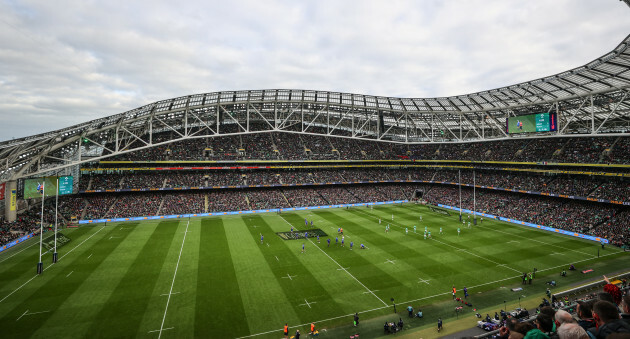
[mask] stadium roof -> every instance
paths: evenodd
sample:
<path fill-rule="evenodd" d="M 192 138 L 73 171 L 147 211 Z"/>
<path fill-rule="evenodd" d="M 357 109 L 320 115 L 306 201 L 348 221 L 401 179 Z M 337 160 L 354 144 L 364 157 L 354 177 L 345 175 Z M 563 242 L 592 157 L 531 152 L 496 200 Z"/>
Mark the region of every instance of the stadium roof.
<path fill-rule="evenodd" d="M 232 91 L 197 94 L 159 101 L 122 113 L 53 131 L 0 143 L 0 181 L 61 171 L 67 172 L 81 163 L 189 138 L 215 137 L 226 134 L 224 126 L 230 126 L 231 134 L 238 134 L 278 131 L 322 134 L 331 136 L 404 143 L 463 142 L 485 141 L 530 136 L 522 135 L 508 135 L 505 130 L 507 117 L 534 113 L 555 112 L 558 117 L 558 131 L 544 136 L 613 135 L 630 131 L 630 34 L 612 51 L 583 66 L 550 76 L 505 87 L 458 96 L 431 98 L 399 98 L 324 91 L 283 89 Z M 153 143 L 153 133 L 171 131 L 174 136 L 171 140 Z"/>

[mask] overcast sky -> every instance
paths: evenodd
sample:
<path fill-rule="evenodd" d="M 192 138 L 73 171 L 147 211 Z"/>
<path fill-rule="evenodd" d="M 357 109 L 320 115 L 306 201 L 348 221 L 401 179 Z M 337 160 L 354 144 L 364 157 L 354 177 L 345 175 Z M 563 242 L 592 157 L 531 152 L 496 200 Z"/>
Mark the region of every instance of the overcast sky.
<path fill-rule="evenodd" d="M 617 0 L 538 0 L 294 1 L 88 1 L 42 0 L 24 1 L 0 0 L 0 141 L 41 133 L 129 110 L 156 101 L 190 94 L 229 90 L 288 88 L 325 90 L 400 97 L 428 97 L 458 95 L 509 85 L 553 74 L 582 65 L 612 50 L 630 33 L 630 7 Z"/>

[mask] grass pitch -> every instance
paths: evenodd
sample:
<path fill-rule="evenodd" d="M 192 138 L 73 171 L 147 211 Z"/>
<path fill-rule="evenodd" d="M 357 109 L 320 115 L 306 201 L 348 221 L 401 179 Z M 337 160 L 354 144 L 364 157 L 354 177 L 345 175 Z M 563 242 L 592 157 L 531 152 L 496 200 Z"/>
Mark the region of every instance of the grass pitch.
<path fill-rule="evenodd" d="M 406 205 L 333 209 L 235 216 L 87 226 L 63 232 L 71 241 L 59 250 L 59 263 L 52 265 L 50 252 L 43 257 L 45 272 L 39 277 L 35 273 L 38 256 L 38 238 L 0 254 L 0 326 L 4 338 L 44 337 L 49 338 L 85 337 L 200 338 L 281 338 L 283 325 L 288 322 L 291 335 L 298 329 L 304 336 L 310 323 L 314 321 L 321 337 L 342 338 L 358 332 L 364 338 L 383 336 L 382 323 L 403 317 L 408 332 L 434 327 L 438 316 L 446 320 L 445 327 L 464 321 L 469 328 L 475 325 L 471 320 L 454 320 L 479 308 L 484 314 L 503 308 L 504 299 L 513 305 L 519 297 L 541 299 L 547 286 L 543 282 L 554 279 L 558 282 L 557 292 L 589 277 L 571 271 L 566 278 L 559 278 L 559 272 L 573 262 L 578 268 L 594 268 L 596 275 L 627 269 L 627 254 L 609 246 L 603 251 L 596 243 L 490 220 L 469 229 L 461 224 L 455 212 L 445 216 L 418 205 Z M 313 220 L 314 226 L 327 233 L 328 237 L 292 240 L 284 240 L 275 233 L 289 231 L 292 225 L 298 232 L 309 231 L 303 219 Z M 450 290 L 453 285 L 460 290 L 467 285 L 473 306 L 456 313 Z M 521 286 L 520 274 L 538 269 L 533 285 Z M 425 318 L 407 319 L 405 307 L 422 308 Z M 351 325 L 354 312 L 359 312 L 360 324 L 356 328 Z M 344 229 L 345 247 L 341 247 L 338 226 Z M 432 239 L 423 239 L 425 225 L 431 231 Z M 523 291 L 511 292 L 508 287 L 524 287 Z M 393 314 L 392 297 L 399 315 Z"/>

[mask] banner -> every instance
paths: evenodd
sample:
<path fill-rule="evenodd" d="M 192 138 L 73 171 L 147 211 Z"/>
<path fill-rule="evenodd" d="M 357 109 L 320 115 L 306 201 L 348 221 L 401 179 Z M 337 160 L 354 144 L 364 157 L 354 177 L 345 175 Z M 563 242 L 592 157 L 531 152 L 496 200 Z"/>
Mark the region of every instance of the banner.
<path fill-rule="evenodd" d="M 1 252 L 16 245 L 21 242 L 33 237 L 34 235 L 34 233 L 30 233 L 30 234 L 23 236 L 4 245 L 0 245 L 0 252 Z"/>
<path fill-rule="evenodd" d="M 0 200 L 4 200 L 5 196 L 5 183 L 0 183 Z"/>
<path fill-rule="evenodd" d="M 16 189 L 12 189 L 10 195 L 10 211 L 16 211 L 17 199 L 17 191 Z"/>

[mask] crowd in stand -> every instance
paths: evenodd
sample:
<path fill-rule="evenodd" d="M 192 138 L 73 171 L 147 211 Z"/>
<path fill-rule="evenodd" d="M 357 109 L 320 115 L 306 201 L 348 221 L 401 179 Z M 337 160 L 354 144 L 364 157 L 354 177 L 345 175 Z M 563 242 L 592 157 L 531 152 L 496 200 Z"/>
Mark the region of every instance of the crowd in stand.
<path fill-rule="evenodd" d="M 241 136 L 244 153 L 243 158 L 245 160 L 270 159 L 278 158 L 278 153 L 273 145 L 270 133 L 260 133 L 258 134 L 247 134 Z"/>
<path fill-rule="evenodd" d="M 206 186 L 204 176 L 198 173 L 178 172 L 170 172 L 166 177 L 166 187 L 174 188 L 191 187 L 201 187 Z"/>
<path fill-rule="evenodd" d="M 112 195 L 91 195 L 86 197 L 88 204 L 85 208 L 83 219 L 89 220 L 90 219 L 98 219 L 106 217 L 108 212 L 116 200 L 117 197 Z"/>
<path fill-rule="evenodd" d="M 8 243 L 23 236 L 31 233 L 35 233 L 39 234 L 40 228 L 42 224 L 41 209 L 37 208 L 32 208 L 18 215 L 16 220 L 12 222 L 9 222 L 4 219 L 0 220 L 0 246 Z M 55 221 L 54 205 L 49 204 L 45 204 L 43 223 L 44 232 L 54 229 Z M 63 223 L 62 219 L 57 222 Z"/>
<path fill-rule="evenodd" d="M 103 174 L 99 175 L 86 176 L 79 181 L 79 190 L 87 190 L 88 188 L 92 190 L 114 189 L 118 189 L 124 176 L 121 174 Z"/>
<path fill-rule="evenodd" d="M 161 203 L 164 196 L 163 194 L 147 193 L 137 193 L 139 194 L 123 195 L 119 195 L 115 203 L 104 217 L 111 218 L 129 217 L 140 216 L 151 216 L 158 215 Z"/>
<path fill-rule="evenodd" d="M 416 180 L 455 183 L 459 181 L 457 170 L 436 169 L 419 167 L 406 169 L 374 168 L 353 168 L 309 169 L 280 171 L 262 170 L 253 170 L 244 172 L 231 170 L 211 171 L 175 171 L 151 173 L 150 172 L 84 176 L 80 183 L 91 181 L 90 188 L 95 189 L 136 188 L 153 188 L 170 187 L 174 188 L 191 187 L 295 184 L 400 180 Z M 534 172 L 486 170 L 477 170 L 474 175 L 474 182 L 479 186 L 538 192 L 619 201 L 630 201 L 630 180 L 626 179 L 583 175 L 579 176 L 541 174 Z M 471 170 L 462 170 L 461 175 L 462 184 L 473 184 L 473 174 Z M 81 183 L 79 187 L 88 187 Z"/>
<path fill-rule="evenodd" d="M 305 188 L 218 190 L 148 193 L 112 194 L 93 194 L 61 197 L 59 211 L 66 222 L 73 216 L 92 219 L 143 216 L 232 211 L 256 209 L 269 209 L 281 207 L 296 207 L 411 199 L 416 190 L 423 191 L 425 200 L 434 204 L 440 203 L 452 206 L 459 206 L 459 190 L 457 186 L 437 184 L 363 184 L 365 185 L 320 186 Z M 606 238 L 616 245 L 628 245 L 630 238 L 630 210 L 626 207 L 621 207 L 609 204 L 599 204 L 576 200 L 490 190 L 478 189 L 476 199 L 476 210 L 499 216 Z M 472 188 L 462 187 L 462 208 L 473 209 Z M 6 240 L 11 227 L 3 226 L 2 237 Z M 54 211 L 53 198 L 47 202 L 46 208 Z M 28 225 L 21 225 L 17 229 L 22 229 Z"/>
<path fill-rule="evenodd" d="M 584 201 L 548 197 L 487 190 L 477 190 L 476 207 L 477 211 L 545 226 L 557 228 L 594 236 L 606 236 L 612 242 L 618 245 L 627 244 L 630 236 L 630 230 L 624 222 L 627 218 L 628 209 L 607 204 L 595 204 Z M 439 186 L 432 186 L 426 185 L 424 198 L 428 201 L 435 204 L 439 203 L 456 207 L 459 207 L 459 195 L 457 187 Z M 462 208 L 472 210 L 474 205 L 472 189 L 464 187 L 462 191 Z"/>
<path fill-rule="evenodd" d="M 621 211 L 616 211 L 610 219 L 599 227 L 597 230 L 598 235 L 608 239 L 615 245 L 618 246 L 626 245 L 630 244 L 630 210 L 626 209 Z"/>
<path fill-rule="evenodd" d="M 313 176 L 309 170 L 288 170 L 286 171 L 278 172 L 281 183 L 284 184 L 313 183 Z"/>
<path fill-rule="evenodd" d="M 249 208 L 245 199 L 244 200 L 243 192 L 237 190 L 235 191 L 227 191 L 221 190 L 219 191 L 213 191 L 208 194 L 208 211 L 211 212 L 237 211 L 242 210 L 248 210 Z"/>
<path fill-rule="evenodd" d="M 345 187 L 332 187 L 322 190 L 318 190 L 322 197 L 331 205 L 344 204 L 359 203 L 363 201 L 352 193 Z"/>
<path fill-rule="evenodd" d="M 602 156 L 603 158 L 603 151 L 609 148 L 616 138 L 596 137 L 592 137 L 590 138 L 577 138 L 566 143 L 563 149 L 562 155 L 556 157 L 564 162 L 575 163 L 599 163 Z"/>
<path fill-rule="evenodd" d="M 281 191 L 277 190 L 250 190 L 245 193 L 247 197 L 249 204 L 251 210 L 272 209 L 282 207 L 286 207 L 288 204 Z"/>
<path fill-rule="evenodd" d="M 33 212 L 25 213 L 18 216 L 17 220 L 13 221 L 14 222 L 2 221 L 0 223 L 0 245 L 6 244 L 27 234 L 34 232 L 39 231 L 40 227 L 40 218 Z"/>
<path fill-rule="evenodd" d="M 628 158 L 629 158 L 630 154 L 630 138 L 626 137 L 617 139 L 610 153 L 605 156 L 605 162 L 613 164 L 627 164 L 630 162 Z"/>
<path fill-rule="evenodd" d="M 533 315 L 523 308 L 510 312 L 502 311 L 500 317 L 497 311 L 492 319 L 488 313 L 484 321 L 479 321 L 477 326 L 489 330 L 499 328 L 498 334 L 492 338 L 511 339 L 529 338 L 578 339 L 602 339 L 625 338 L 630 337 L 630 291 L 627 286 L 625 279 L 616 285 L 611 283 L 608 278 L 604 276 L 605 286 L 598 292 L 578 298 L 570 299 L 568 295 L 552 295 L 548 288 L 547 295 L 551 301 L 545 298 Z"/>
<path fill-rule="evenodd" d="M 589 196 L 591 192 L 601 185 L 601 181 L 586 177 L 567 178 L 558 176 L 553 180 L 547 182 L 545 192 L 585 197 Z"/>
<path fill-rule="evenodd" d="M 72 217 L 80 218 L 82 212 L 86 205 L 86 200 L 82 196 L 70 195 L 60 197 L 59 202 L 58 211 L 60 215 L 64 216 L 67 223 Z M 53 200 L 49 198 L 50 203 L 52 204 Z"/>
<path fill-rule="evenodd" d="M 206 212 L 205 203 L 205 194 L 199 193 L 185 192 L 178 194 L 167 194 L 163 195 L 162 207 L 160 211 L 160 215 L 170 215 L 185 214 L 202 213 Z"/>
<path fill-rule="evenodd" d="M 626 201 L 630 200 L 630 180 L 610 180 L 604 182 L 589 194 L 589 196 L 600 199 L 606 199 L 616 201 Z"/>
<path fill-rule="evenodd" d="M 399 159 L 403 158 L 453 160 L 529 161 L 630 163 L 630 137 L 547 138 L 452 144 L 418 144 L 412 145 L 341 138 L 335 136 L 274 132 L 182 140 L 118 156 L 113 160 L 196 160 L 284 159 L 289 160 L 322 159 Z M 123 195 L 86 195 L 79 197 L 64 197 L 60 202 L 60 211 L 66 218 L 83 215 L 82 219 L 208 211 L 225 211 L 296 206 L 305 206 L 403 199 L 408 198 L 415 189 L 426 189 L 432 202 L 454 204 L 457 186 L 443 185 L 406 185 L 328 187 L 318 186 L 305 190 L 286 189 L 274 191 L 205 191 L 174 195 L 149 194 L 130 197 Z M 131 189 L 168 187 L 172 188 L 218 186 L 262 185 L 401 180 L 441 181 L 455 183 L 459 181 L 457 169 L 414 166 L 407 168 L 372 167 L 350 167 L 262 170 L 162 171 L 158 172 L 140 171 L 118 172 L 106 169 L 83 176 L 79 182 L 79 190 Z M 629 212 L 617 206 L 521 195 L 478 189 L 478 209 L 494 214 L 583 233 L 606 236 L 617 243 L 628 243 Z M 480 186 L 539 192 L 617 201 L 630 201 L 630 180 L 620 177 L 575 175 L 530 171 L 508 171 L 488 168 L 475 170 L 474 181 Z M 173 131 L 153 135 L 153 143 L 166 142 L 179 136 Z M 474 183 L 471 169 L 461 169 L 461 182 L 467 184 Z M 221 131 L 235 134 L 240 129 L 235 125 L 224 125 Z M 471 193 L 468 188 L 464 192 L 464 204 L 471 208 Z M 313 126 L 307 129 L 307 133 L 328 133 L 325 129 Z M 144 145 L 140 140 L 134 140 L 126 148 Z M 347 135 L 346 131 L 333 131 L 337 135 Z M 293 130 L 299 131 L 302 127 L 294 125 Z M 5 226 L 3 236 L 8 236 Z"/>
<path fill-rule="evenodd" d="M 303 188 L 299 189 L 283 189 L 282 191 L 291 206 L 289 207 L 315 206 L 319 206 L 327 204 L 323 197 L 318 193 L 318 189 L 312 188 Z"/>
<path fill-rule="evenodd" d="M 417 144 L 406 145 L 382 141 L 371 141 L 336 137 L 342 135 L 350 135 L 340 130 L 335 130 L 333 134 L 327 135 L 327 129 L 319 127 L 309 126 L 305 132 L 310 134 L 279 132 L 269 132 L 186 139 L 116 156 L 107 160 L 129 160 L 140 161 L 163 160 L 301 160 L 306 159 L 329 160 L 333 159 L 346 160 L 395 160 L 403 158 L 434 160 L 455 160 L 537 162 L 543 161 L 565 163 L 630 163 L 630 137 L 590 137 L 518 139 L 471 143 Z M 182 137 L 178 134 L 171 131 L 153 135 L 154 144 Z M 241 128 L 233 123 L 221 126 L 221 133 L 233 133 L 242 132 Z M 134 140 L 125 149 L 147 145 L 139 140 Z M 250 126 L 250 130 L 264 130 Z M 148 143 L 148 137 L 144 136 L 143 140 Z M 109 144 L 108 148 L 113 149 L 113 144 Z"/>
<path fill-rule="evenodd" d="M 163 188 L 164 183 L 168 176 L 167 174 L 159 174 L 133 173 L 135 174 L 125 176 L 123 182 L 122 180 L 121 188 L 125 189 L 150 188 Z"/>
<path fill-rule="evenodd" d="M 264 172 L 248 172 L 245 176 L 245 180 L 247 185 L 267 185 L 280 184 L 280 179 L 276 172 L 262 171 Z"/>

